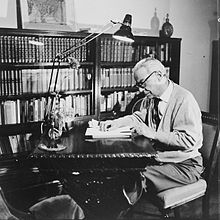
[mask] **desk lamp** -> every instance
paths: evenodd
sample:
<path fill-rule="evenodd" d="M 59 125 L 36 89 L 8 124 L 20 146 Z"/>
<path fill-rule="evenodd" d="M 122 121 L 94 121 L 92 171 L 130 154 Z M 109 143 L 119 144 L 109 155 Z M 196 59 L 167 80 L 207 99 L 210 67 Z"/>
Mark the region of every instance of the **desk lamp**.
<path fill-rule="evenodd" d="M 54 105 L 56 105 L 56 103 L 54 103 L 57 99 L 58 94 L 57 94 L 56 90 L 58 78 L 60 67 L 60 62 L 63 60 L 68 59 L 69 64 L 71 69 L 72 68 L 78 69 L 80 65 L 79 61 L 73 57 L 70 57 L 70 53 L 71 54 L 82 47 L 95 39 L 105 32 L 113 27 L 117 24 L 121 25 L 120 29 L 113 34 L 113 38 L 127 42 L 131 42 L 130 43 L 134 42 L 134 37 L 131 31 L 131 27 L 132 17 L 130 14 L 126 14 L 125 19 L 124 17 L 123 23 L 110 20 L 112 21 L 103 27 L 100 33 L 92 33 L 87 36 L 86 37 L 79 41 L 78 45 L 75 46 L 75 45 L 66 50 L 62 52 L 57 54 L 53 60 L 52 69 L 50 76 L 50 79 L 48 89 L 45 109 L 44 118 L 44 125 L 50 130 L 46 129 L 48 132 L 48 136 L 52 139 L 58 139 L 62 134 L 62 127 L 61 130 L 55 128 L 53 122 L 51 122 L 51 115 L 53 111 Z M 49 98 L 52 94 L 52 98 L 49 102 Z M 55 70 L 55 66 L 57 63 L 56 72 Z M 55 80 L 53 85 L 52 81 Z"/>

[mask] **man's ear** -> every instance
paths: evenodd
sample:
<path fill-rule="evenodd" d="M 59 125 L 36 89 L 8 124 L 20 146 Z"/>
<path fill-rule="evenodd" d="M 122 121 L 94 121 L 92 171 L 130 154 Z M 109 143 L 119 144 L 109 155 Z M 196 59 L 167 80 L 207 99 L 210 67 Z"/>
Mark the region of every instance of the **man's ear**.
<path fill-rule="evenodd" d="M 166 74 L 162 73 L 161 71 L 157 71 L 158 80 L 160 80 L 160 81 L 164 78 L 162 77 L 166 77 Z"/>
<path fill-rule="evenodd" d="M 156 73 L 159 81 L 160 80 L 161 80 L 163 76 L 162 72 L 161 71 L 157 71 L 157 73 Z"/>

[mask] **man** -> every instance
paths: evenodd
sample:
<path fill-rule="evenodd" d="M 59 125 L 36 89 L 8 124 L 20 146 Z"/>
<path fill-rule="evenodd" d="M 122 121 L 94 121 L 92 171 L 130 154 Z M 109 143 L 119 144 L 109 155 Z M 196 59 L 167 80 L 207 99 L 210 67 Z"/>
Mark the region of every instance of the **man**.
<path fill-rule="evenodd" d="M 198 150 L 202 145 L 202 131 L 201 112 L 196 101 L 191 93 L 168 79 L 165 69 L 162 63 L 156 59 L 151 58 L 147 58 L 138 62 L 133 69 L 136 83 L 140 90 L 144 90 L 145 97 L 141 103 L 140 109 L 132 114 L 118 119 L 103 122 L 99 125 L 102 131 L 109 130 L 130 124 L 136 135 L 142 135 L 161 144 L 155 145 L 158 152 L 158 165 L 147 166 L 146 171 L 142 173 L 145 180 L 145 189 L 151 191 L 158 192 L 172 188 L 195 182 L 199 179 L 203 169 L 202 162 L 202 158 Z M 130 204 L 134 204 L 138 198 L 133 194 L 129 194 L 128 190 L 125 189 Z"/>

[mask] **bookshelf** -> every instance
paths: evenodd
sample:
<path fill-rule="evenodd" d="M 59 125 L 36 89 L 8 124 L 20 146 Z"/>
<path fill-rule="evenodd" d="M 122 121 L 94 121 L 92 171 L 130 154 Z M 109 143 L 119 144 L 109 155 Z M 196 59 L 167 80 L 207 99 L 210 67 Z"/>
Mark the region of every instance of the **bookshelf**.
<path fill-rule="evenodd" d="M 1 50 L 0 59 L 0 124 L 3 129 L 5 125 L 12 124 L 22 124 L 25 129 L 27 123 L 36 122 L 40 122 L 43 120 L 46 101 L 48 95 L 47 91 L 54 58 L 58 53 L 64 51 L 70 47 L 78 44 L 80 40 L 87 35 L 73 33 L 40 31 L 1 29 L 0 32 L 0 48 Z M 57 88 L 56 91 L 60 91 L 62 104 L 64 108 L 74 110 L 73 114 L 81 117 L 87 115 L 93 117 L 95 114 L 95 104 L 94 87 L 95 77 L 94 73 L 95 69 L 95 41 L 82 47 L 71 55 L 80 61 L 81 67 L 77 70 L 68 68 L 67 60 L 61 62 Z"/>
<path fill-rule="evenodd" d="M 110 116 L 114 107 L 118 108 L 118 115 L 120 116 L 124 112 L 126 107 L 138 92 L 133 86 L 135 85 L 132 69 L 137 62 L 149 55 L 158 59 L 164 64 L 169 78 L 178 84 L 179 82 L 180 49 L 181 43 L 181 39 L 177 38 L 166 38 L 150 37 L 136 36 L 133 44 L 113 40 L 110 35 L 103 35 L 98 44 L 100 53 L 99 61 L 100 78 L 99 78 L 101 90 L 100 103 L 100 118 L 104 118 Z"/>
<path fill-rule="evenodd" d="M 178 84 L 179 80 L 180 48 L 181 39 L 177 38 L 164 38 L 140 36 L 135 36 L 135 43 L 126 43 L 115 40 L 108 34 L 103 34 L 98 38 L 76 51 L 70 55 L 80 61 L 81 67 L 77 70 L 68 68 L 67 59 L 61 63 L 57 89 L 61 95 L 61 102 L 64 109 L 71 109 L 76 117 L 73 121 L 89 120 L 92 118 L 101 119 L 108 116 L 112 116 L 113 108 L 117 107 L 120 112 L 124 111 L 127 105 L 134 97 L 138 90 L 132 86 L 135 84 L 133 76 L 132 69 L 137 62 L 148 54 L 162 61 L 167 69 L 167 73 L 172 80 Z M 41 123 L 43 119 L 46 99 L 48 95 L 47 90 L 54 57 L 60 52 L 64 51 L 71 46 L 75 45 L 87 35 L 83 33 L 62 32 L 18 29 L 9 29 L 5 28 L 0 30 L 0 133 L 5 136 L 16 136 L 0 141 L 9 144 L 21 140 L 28 140 L 28 136 L 17 136 L 21 133 L 26 133 L 39 132 Z M 0 148 L 4 150 L 0 154 L 13 153 L 17 150 L 7 151 L 5 147 Z M 19 152 L 30 148 L 24 148 L 17 146 Z M 48 96 L 52 97 L 53 93 Z"/>

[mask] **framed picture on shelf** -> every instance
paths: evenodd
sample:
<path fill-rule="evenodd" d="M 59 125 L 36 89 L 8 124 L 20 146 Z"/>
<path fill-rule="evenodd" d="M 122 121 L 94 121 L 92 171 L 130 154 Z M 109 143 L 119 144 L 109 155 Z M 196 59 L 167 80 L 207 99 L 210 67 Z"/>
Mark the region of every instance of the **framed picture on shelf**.
<path fill-rule="evenodd" d="M 20 0 L 21 7 L 22 23 L 22 27 L 25 29 L 42 29 L 46 30 L 75 31 L 76 28 L 74 0 Z"/>

